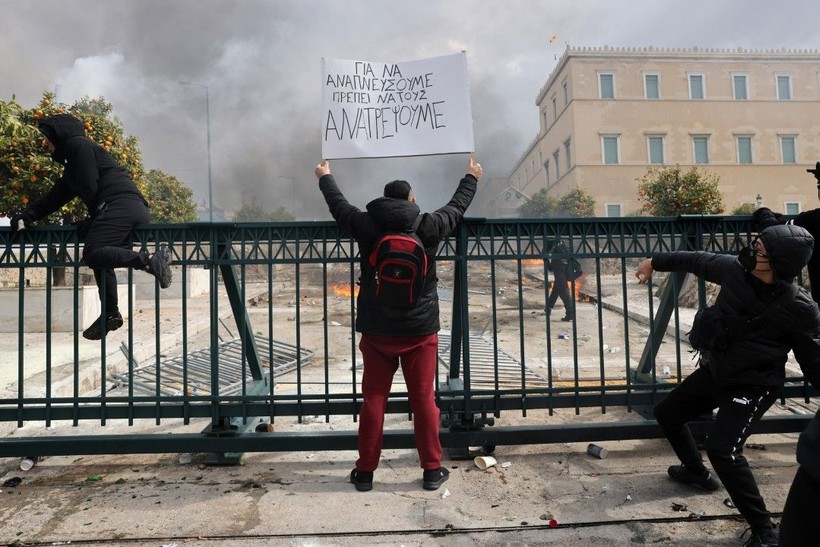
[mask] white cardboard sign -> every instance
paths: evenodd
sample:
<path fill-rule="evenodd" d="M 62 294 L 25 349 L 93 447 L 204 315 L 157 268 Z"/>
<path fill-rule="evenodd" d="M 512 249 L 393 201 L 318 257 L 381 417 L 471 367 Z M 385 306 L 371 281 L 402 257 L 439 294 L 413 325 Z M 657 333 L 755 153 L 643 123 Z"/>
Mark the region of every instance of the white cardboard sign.
<path fill-rule="evenodd" d="M 472 118 L 467 75 L 466 54 L 462 53 L 402 63 L 391 63 L 330 59 L 322 59 L 323 108 L 322 117 L 322 157 L 327 159 L 427 155 L 474 151 Z"/>

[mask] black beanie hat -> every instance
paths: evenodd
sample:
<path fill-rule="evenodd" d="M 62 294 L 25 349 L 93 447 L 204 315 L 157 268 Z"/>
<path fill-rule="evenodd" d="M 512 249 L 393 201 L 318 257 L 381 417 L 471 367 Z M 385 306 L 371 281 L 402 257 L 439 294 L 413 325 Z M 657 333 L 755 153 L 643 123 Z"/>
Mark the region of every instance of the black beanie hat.
<path fill-rule="evenodd" d="M 814 239 L 808 231 L 801 227 L 793 225 L 786 224 L 771 226 L 760 232 L 759 236 L 763 243 L 775 278 L 791 282 L 800 272 L 810 259 L 813 249 Z"/>
<path fill-rule="evenodd" d="M 386 184 L 384 188 L 384 197 L 389 198 L 408 200 L 411 189 L 410 184 L 404 180 L 395 180 Z"/>

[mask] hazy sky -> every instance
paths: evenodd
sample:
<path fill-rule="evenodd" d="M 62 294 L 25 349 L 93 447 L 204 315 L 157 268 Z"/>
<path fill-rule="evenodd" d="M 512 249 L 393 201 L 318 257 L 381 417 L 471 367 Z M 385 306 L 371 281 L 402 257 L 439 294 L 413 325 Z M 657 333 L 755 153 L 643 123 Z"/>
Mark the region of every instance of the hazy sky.
<path fill-rule="evenodd" d="M 321 57 L 398 63 L 466 50 L 477 156 L 485 168 L 485 176 L 507 176 L 520 154 L 538 133 L 538 115 L 534 100 L 567 43 L 573 46 L 633 46 L 772 49 L 820 49 L 820 28 L 815 1 L 709 0 L 541 0 L 61 0 L 0 0 L 0 97 L 33 107 L 44 90 L 56 90 L 60 101 L 70 103 L 83 95 L 102 96 L 112 102 L 126 132 L 139 138 L 146 169 L 159 168 L 180 178 L 194 190 L 197 202 L 207 198 L 207 156 L 204 89 L 179 84 L 185 80 L 209 87 L 213 192 L 215 204 L 235 209 L 243 198 L 259 200 L 268 210 L 284 205 L 302 219 L 329 218 L 312 172 L 321 155 Z M 331 168 L 351 202 L 363 207 L 390 180 L 403 177 L 413 184 L 423 210 L 435 208 L 447 199 L 465 170 L 466 154 L 405 159 L 335 160 Z"/>

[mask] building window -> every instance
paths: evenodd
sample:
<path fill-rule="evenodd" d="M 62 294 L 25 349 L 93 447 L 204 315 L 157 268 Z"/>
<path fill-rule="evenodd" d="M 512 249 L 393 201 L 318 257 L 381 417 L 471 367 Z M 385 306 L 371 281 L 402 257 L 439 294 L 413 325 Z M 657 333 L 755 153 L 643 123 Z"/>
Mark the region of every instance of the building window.
<path fill-rule="evenodd" d="M 777 93 L 777 98 L 780 100 L 792 100 L 792 87 L 791 76 L 787 75 L 776 75 Z"/>
<path fill-rule="evenodd" d="M 690 99 L 699 100 L 704 99 L 705 95 L 705 91 L 704 78 L 702 74 L 690 74 L 689 77 Z"/>
<path fill-rule="evenodd" d="M 645 74 L 645 99 L 660 99 L 659 84 L 659 76 L 656 74 Z"/>
<path fill-rule="evenodd" d="M 793 136 L 780 136 L 781 159 L 783 164 L 793 164 L 797 162 L 796 155 L 796 138 Z"/>
<path fill-rule="evenodd" d="M 553 154 L 553 158 L 555 169 L 555 176 L 556 180 L 560 177 L 559 160 L 559 150 L 555 150 Z"/>
<path fill-rule="evenodd" d="M 737 148 L 737 160 L 739 164 L 752 164 L 752 136 L 736 136 Z"/>
<path fill-rule="evenodd" d="M 622 208 L 621 204 L 605 204 L 606 212 L 606 217 L 622 217 Z"/>
<path fill-rule="evenodd" d="M 614 82 L 614 75 L 610 73 L 600 73 L 599 76 L 599 90 L 601 99 L 615 99 Z"/>
<path fill-rule="evenodd" d="M 550 165 L 549 161 L 545 161 L 543 165 L 544 165 L 545 176 L 546 180 L 546 187 L 550 187 L 549 186 L 551 182 L 550 177 Z"/>
<path fill-rule="evenodd" d="M 557 99 L 554 95 L 551 99 L 553 114 L 553 120 L 557 120 L 558 115 L 557 108 Z"/>
<path fill-rule="evenodd" d="M 800 210 L 800 206 L 799 202 L 786 202 L 784 209 L 784 214 L 789 215 L 797 215 L 801 212 Z"/>
<path fill-rule="evenodd" d="M 567 106 L 569 101 L 568 92 L 568 81 L 565 80 L 562 84 L 563 103 L 565 107 Z"/>
<path fill-rule="evenodd" d="M 651 164 L 664 164 L 664 137 L 661 135 L 655 135 L 648 136 L 647 139 L 649 162 Z"/>
<path fill-rule="evenodd" d="M 619 164 L 619 136 L 602 136 L 602 148 L 603 164 Z"/>
<path fill-rule="evenodd" d="M 733 77 L 733 91 L 735 100 L 748 100 L 747 77 L 745 74 L 734 74 Z"/>
<path fill-rule="evenodd" d="M 542 111 L 543 124 L 545 129 L 545 131 L 549 124 L 548 123 L 547 109 L 545 107 Z"/>
<path fill-rule="evenodd" d="M 571 143 L 571 139 L 567 139 L 564 143 L 565 152 L 567 169 L 569 170 L 571 168 L 572 164 Z"/>
<path fill-rule="evenodd" d="M 709 164 L 708 136 L 696 136 L 692 138 L 693 146 L 694 164 Z"/>

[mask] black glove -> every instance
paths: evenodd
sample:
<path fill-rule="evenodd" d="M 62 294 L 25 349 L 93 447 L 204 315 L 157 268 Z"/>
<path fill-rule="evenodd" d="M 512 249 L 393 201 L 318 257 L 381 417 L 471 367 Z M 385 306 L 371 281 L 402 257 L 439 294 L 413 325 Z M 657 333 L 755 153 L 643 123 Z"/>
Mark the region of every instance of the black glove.
<path fill-rule="evenodd" d="M 11 228 L 12 232 L 16 232 L 23 229 L 29 228 L 32 223 L 36 220 L 36 217 L 28 210 L 12 217 L 11 218 Z"/>

